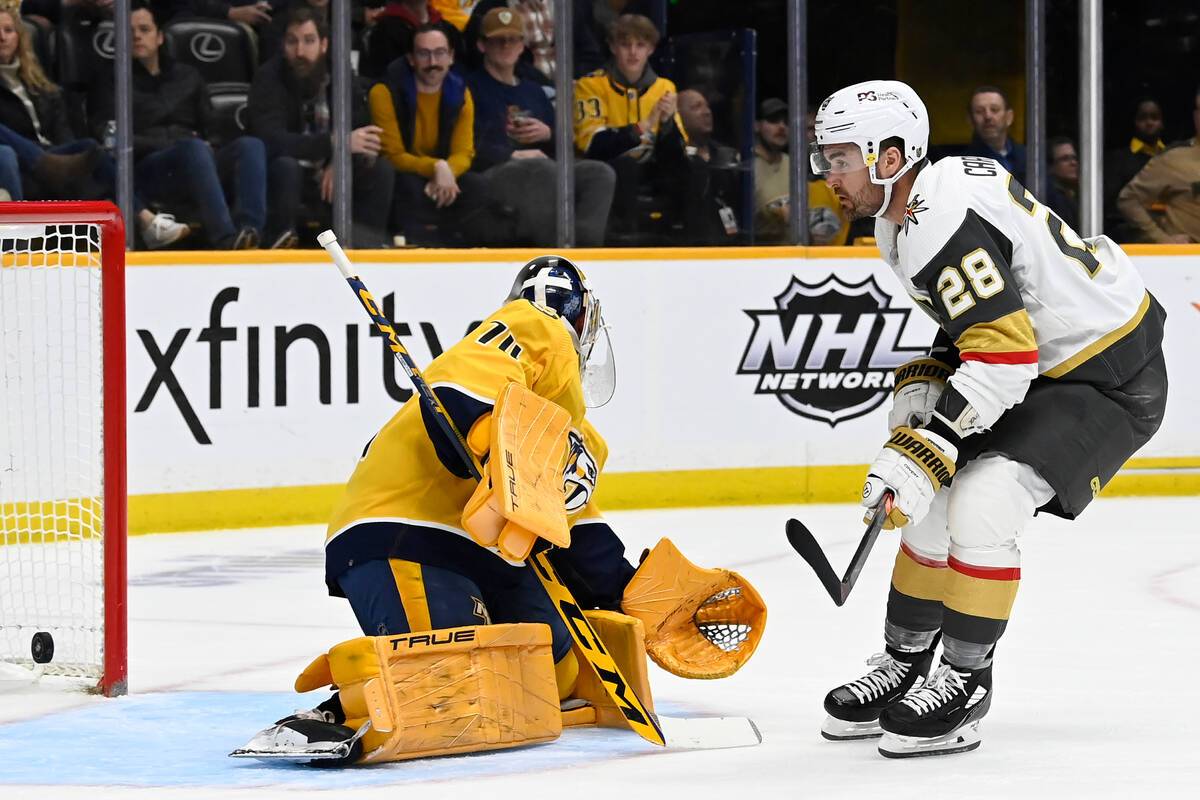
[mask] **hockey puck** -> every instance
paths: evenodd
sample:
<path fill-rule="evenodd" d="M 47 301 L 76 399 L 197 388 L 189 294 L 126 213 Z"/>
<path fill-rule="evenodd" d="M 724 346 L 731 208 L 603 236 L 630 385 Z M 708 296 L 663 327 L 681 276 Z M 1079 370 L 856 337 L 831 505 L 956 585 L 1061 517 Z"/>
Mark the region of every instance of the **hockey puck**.
<path fill-rule="evenodd" d="M 35 633 L 32 638 L 31 645 L 31 653 L 33 661 L 38 664 L 44 664 L 48 663 L 52 660 L 54 653 L 54 642 L 50 633 L 44 631 Z"/>

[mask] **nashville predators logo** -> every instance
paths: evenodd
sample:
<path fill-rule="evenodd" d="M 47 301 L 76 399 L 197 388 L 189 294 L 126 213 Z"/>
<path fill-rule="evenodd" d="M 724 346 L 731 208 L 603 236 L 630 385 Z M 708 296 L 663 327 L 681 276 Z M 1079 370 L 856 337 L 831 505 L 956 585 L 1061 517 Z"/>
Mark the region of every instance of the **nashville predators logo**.
<path fill-rule="evenodd" d="M 913 196 L 906 206 L 903 227 L 904 232 L 907 233 L 909 224 L 918 225 L 919 221 L 916 216 L 921 212 L 928 210 L 928 208 L 919 194 Z"/>
<path fill-rule="evenodd" d="M 582 438 L 574 429 L 568 433 L 568 455 L 564 473 L 565 510 L 569 513 L 585 508 L 595 490 L 598 477 L 598 468 L 594 459 L 587 450 Z"/>

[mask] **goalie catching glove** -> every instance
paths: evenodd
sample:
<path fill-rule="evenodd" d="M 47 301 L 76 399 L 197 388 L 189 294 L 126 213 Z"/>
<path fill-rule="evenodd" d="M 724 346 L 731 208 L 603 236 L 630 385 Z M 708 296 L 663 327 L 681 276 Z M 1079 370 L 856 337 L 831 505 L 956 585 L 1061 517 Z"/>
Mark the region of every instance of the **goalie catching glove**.
<path fill-rule="evenodd" d="M 700 569 L 687 560 L 670 540 L 664 538 L 646 556 L 624 590 L 621 610 L 645 623 L 646 652 L 660 667 L 681 677 L 699 679 L 723 678 L 733 674 L 751 658 L 763 634 L 767 613 L 766 606 L 758 592 L 739 574 L 725 569 Z"/>
<path fill-rule="evenodd" d="M 894 494 L 893 506 L 884 525 L 884 529 L 891 529 L 918 522 L 928 513 L 934 495 L 954 474 L 958 448 L 941 435 L 925 429 L 917 430 L 903 425 L 895 430 L 870 468 L 862 494 L 862 505 L 872 509 L 876 508 L 888 490 Z"/>

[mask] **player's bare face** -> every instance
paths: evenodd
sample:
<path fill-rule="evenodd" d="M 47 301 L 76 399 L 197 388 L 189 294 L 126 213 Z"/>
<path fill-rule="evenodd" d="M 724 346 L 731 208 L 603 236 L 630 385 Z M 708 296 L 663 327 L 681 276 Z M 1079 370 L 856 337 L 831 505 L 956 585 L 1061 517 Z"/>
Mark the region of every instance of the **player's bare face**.
<path fill-rule="evenodd" d="M 843 209 L 852 220 L 872 216 L 879 210 L 883 203 L 884 193 L 883 187 L 872 182 L 866 165 L 857 146 L 833 144 L 823 147 L 822 152 L 831 167 L 825 177 L 826 183 L 835 192 Z"/>
<path fill-rule="evenodd" d="M 15 21 L 9 12 L 0 12 L 0 64 L 10 64 L 15 58 L 19 42 Z"/>
<path fill-rule="evenodd" d="M 615 43 L 610 44 L 610 48 L 615 58 L 617 68 L 624 77 L 632 81 L 638 81 L 644 73 L 649 56 L 653 50 L 653 46 L 647 41 L 638 38 L 626 37 Z"/>
<path fill-rule="evenodd" d="M 314 22 L 308 20 L 302 24 L 289 27 L 286 32 L 284 42 L 284 56 L 293 73 L 301 77 L 311 74 L 320 60 L 324 58 L 328 45 L 328 40 L 321 38 Z"/>

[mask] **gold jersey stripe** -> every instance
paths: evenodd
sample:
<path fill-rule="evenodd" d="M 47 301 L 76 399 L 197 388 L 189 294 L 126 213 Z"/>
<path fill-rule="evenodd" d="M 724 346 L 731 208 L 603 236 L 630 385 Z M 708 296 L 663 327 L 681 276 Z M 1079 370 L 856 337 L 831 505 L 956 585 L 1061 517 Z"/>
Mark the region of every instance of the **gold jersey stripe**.
<path fill-rule="evenodd" d="M 1024 353 L 1032 351 L 1036 352 L 1038 348 L 1031 321 L 1027 311 L 1023 308 L 989 322 L 983 322 L 972 325 L 959 336 L 955 343 L 960 353 L 974 352 L 985 353 Z"/>
<path fill-rule="evenodd" d="M 1131 332 L 1139 325 L 1150 306 L 1150 296 L 1147 292 L 1133 317 L 1123 325 L 1048 370 L 1043 374 L 1051 378 L 1059 378 L 1106 349 Z"/>
<path fill-rule="evenodd" d="M 945 580 L 944 606 L 966 615 L 1002 620 L 1009 618 L 1019 585 L 1020 580 L 993 580 L 974 577 L 949 568 Z"/>
<path fill-rule="evenodd" d="M 900 593 L 910 597 L 924 600 L 939 601 L 943 600 L 945 580 L 948 570 L 945 566 L 935 567 L 922 564 L 913 559 L 904 549 L 900 549 L 897 554 L 892 576 L 892 585 Z"/>

